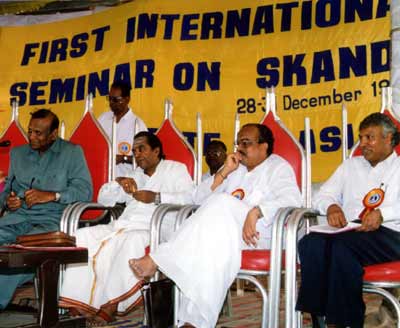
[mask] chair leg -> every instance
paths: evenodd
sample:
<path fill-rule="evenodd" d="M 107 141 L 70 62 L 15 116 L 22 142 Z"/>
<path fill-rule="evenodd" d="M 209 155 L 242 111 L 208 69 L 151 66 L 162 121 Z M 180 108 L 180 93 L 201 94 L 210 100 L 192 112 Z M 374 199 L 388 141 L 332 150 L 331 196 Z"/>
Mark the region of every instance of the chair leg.
<path fill-rule="evenodd" d="M 221 314 L 227 316 L 227 317 L 231 317 L 232 315 L 232 303 L 231 290 L 229 289 L 227 293 L 226 298 L 225 298 L 223 307 L 221 311 Z"/>
<path fill-rule="evenodd" d="M 397 316 L 397 328 L 400 328 L 400 304 L 398 299 L 390 293 L 384 289 L 382 288 L 371 286 L 364 286 L 363 288 L 363 292 L 376 294 L 380 295 L 385 298 L 388 302 L 392 304 Z"/>
<path fill-rule="evenodd" d="M 242 280 L 238 279 L 236 279 L 236 295 L 240 297 L 243 296 L 244 296 L 244 284 Z"/>
<path fill-rule="evenodd" d="M 267 328 L 268 308 L 268 297 L 266 289 L 264 287 L 254 276 L 242 274 L 238 274 L 237 277 L 239 279 L 243 279 L 248 281 L 254 284 L 259 290 L 262 297 L 263 302 L 262 307 L 262 320 L 261 327 L 263 328 Z"/>

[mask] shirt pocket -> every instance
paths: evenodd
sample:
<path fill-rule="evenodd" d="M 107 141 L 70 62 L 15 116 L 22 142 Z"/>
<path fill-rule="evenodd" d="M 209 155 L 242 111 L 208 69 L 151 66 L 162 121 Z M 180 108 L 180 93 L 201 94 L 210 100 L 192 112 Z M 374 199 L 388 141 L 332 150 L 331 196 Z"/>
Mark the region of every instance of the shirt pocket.
<path fill-rule="evenodd" d="M 49 191 L 59 191 L 63 190 L 67 188 L 67 171 L 61 168 L 57 169 L 50 169 L 45 172 L 44 173 L 42 177 L 38 177 L 37 183 L 35 185 L 37 188 L 42 190 Z"/>

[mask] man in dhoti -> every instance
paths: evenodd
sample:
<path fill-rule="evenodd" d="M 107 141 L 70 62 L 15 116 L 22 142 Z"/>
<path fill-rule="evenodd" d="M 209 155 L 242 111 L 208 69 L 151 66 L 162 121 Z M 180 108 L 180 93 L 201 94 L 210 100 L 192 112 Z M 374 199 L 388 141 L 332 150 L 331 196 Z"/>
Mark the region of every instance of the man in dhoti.
<path fill-rule="evenodd" d="M 77 230 L 76 234 L 77 246 L 88 247 L 89 255 L 89 264 L 83 264 L 69 265 L 66 271 L 61 293 L 60 306 L 69 308 L 73 314 L 78 313 L 87 316 L 92 324 L 100 324 L 113 320 L 115 314 L 124 314 L 131 310 L 139 301 L 141 283 L 134 275 L 130 269 L 128 263 L 129 258 L 143 256 L 150 240 L 150 221 L 155 208 L 160 202 L 167 203 L 184 204 L 190 202 L 193 187 L 193 183 L 185 165 L 174 161 L 164 160 L 162 145 L 157 136 L 148 132 L 140 132 L 134 137 L 133 151 L 138 167 L 129 177 L 117 178 L 117 180 L 104 185 L 99 192 L 99 202 L 111 207 L 117 202 L 126 202 L 127 206 L 119 219 L 106 225 L 101 225 Z M 172 231 L 173 222 L 166 220 L 169 224 Z"/>
<path fill-rule="evenodd" d="M 203 204 L 181 227 L 168 242 L 163 244 L 154 252 L 137 260 L 131 259 L 130 264 L 137 277 L 142 278 L 153 275 L 157 268 L 174 281 L 183 295 L 178 317 L 180 324 L 189 324 L 199 327 L 215 327 L 226 293 L 239 271 L 241 263 L 241 251 L 246 248 L 270 248 L 271 228 L 274 216 L 279 208 L 290 206 L 301 206 L 301 197 L 293 169 L 284 159 L 273 153 L 274 139 L 270 129 L 261 124 L 248 124 L 243 126 L 238 135 L 237 152 L 228 155 L 224 167 L 198 187 L 195 202 Z"/>
<path fill-rule="evenodd" d="M 321 188 L 313 201 L 313 206 L 327 216 L 328 225 L 338 228 L 344 227 L 351 221 L 361 219 L 361 225 L 358 229 L 331 235 L 320 233 L 310 233 L 301 239 L 298 246 L 301 264 L 301 284 L 297 304 L 297 310 L 312 313 L 314 323 L 313 327 L 325 327 L 326 322 L 331 327 L 349 327 L 354 328 L 363 327 L 365 311 L 365 305 L 362 298 L 363 266 L 400 260 L 400 160 L 393 148 L 399 143 L 399 134 L 394 124 L 385 114 L 373 113 L 364 119 L 359 125 L 359 146 L 362 152 L 362 156 L 353 157 L 343 162 Z"/>

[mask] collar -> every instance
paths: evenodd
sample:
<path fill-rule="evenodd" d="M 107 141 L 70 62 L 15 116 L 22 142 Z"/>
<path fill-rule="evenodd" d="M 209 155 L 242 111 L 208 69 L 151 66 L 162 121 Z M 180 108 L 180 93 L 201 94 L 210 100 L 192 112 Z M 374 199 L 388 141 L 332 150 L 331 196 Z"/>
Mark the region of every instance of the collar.
<path fill-rule="evenodd" d="M 125 116 L 122 116 L 119 122 L 119 123 L 123 121 L 130 120 L 132 117 L 133 119 L 133 113 L 131 107 L 128 106 L 128 111 L 123 115 Z"/>
<path fill-rule="evenodd" d="M 366 166 L 372 169 L 389 167 L 392 165 L 393 161 L 395 161 L 398 156 L 396 152 L 396 151 L 392 150 L 394 151 L 384 160 L 380 162 L 374 167 L 362 156 L 365 167 Z"/>

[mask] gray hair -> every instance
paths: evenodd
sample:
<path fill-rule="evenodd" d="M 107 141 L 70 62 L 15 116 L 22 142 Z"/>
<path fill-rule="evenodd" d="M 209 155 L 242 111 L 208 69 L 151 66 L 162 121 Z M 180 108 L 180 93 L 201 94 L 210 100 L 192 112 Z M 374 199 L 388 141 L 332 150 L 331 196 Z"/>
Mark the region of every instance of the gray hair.
<path fill-rule="evenodd" d="M 367 128 L 373 126 L 381 126 L 383 130 L 383 135 L 385 138 L 388 134 L 392 134 L 391 144 L 393 148 L 398 145 L 400 140 L 400 136 L 396 126 L 392 120 L 386 115 L 381 113 L 372 113 L 362 120 L 359 126 L 359 131 Z"/>

